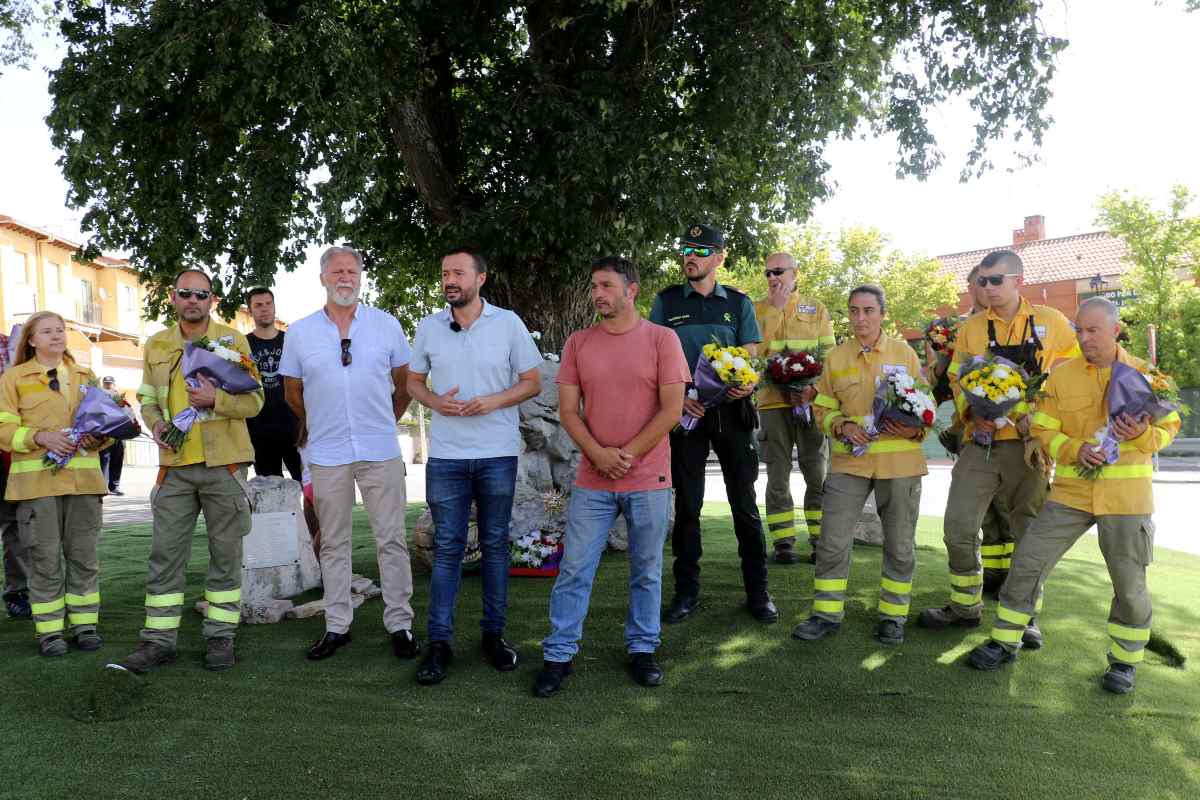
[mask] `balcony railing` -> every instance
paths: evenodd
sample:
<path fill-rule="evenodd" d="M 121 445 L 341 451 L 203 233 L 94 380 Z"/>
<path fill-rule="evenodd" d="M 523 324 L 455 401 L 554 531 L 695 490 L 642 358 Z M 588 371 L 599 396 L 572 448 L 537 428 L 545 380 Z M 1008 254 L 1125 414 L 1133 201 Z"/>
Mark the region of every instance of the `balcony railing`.
<path fill-rule="evenodd" d="M 101 306 L 93 303 L 77 303 L 77 319 L 81 322 L 92 324 L 102 324 Z"/>

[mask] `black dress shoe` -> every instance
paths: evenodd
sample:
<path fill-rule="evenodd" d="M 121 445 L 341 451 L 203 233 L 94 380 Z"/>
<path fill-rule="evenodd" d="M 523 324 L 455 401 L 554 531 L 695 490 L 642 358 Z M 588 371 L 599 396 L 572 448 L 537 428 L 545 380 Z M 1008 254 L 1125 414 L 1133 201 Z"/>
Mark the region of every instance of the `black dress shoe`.
<path fill-rule="evenodd" d="M 684 621 L 696 611 L 699 605 L 699 601 L 698 597 L 677 594 L 672 600 L 668 608 L 663 614 L 663 621 L 669 624 L 674 624 Z"/>
<path fill-rule="evenodd" d="M 747 599 L 747 608 L 750 614 L 757 620 L 764 623 L 774 623 L 778 621 L 779 617 L 779 613 L 771 597 L 768 593 L 763 593 Z"/>
<path fill-rule="evenodd" d="M 573 662 L 559 662 L 543 661 L 543 667 L 536 676 L 533 688 L 533 696 L 541 698 L 548 698 L 557 694 L 560 690 L 563 682 L 573 671 Z"/>
<path fill-rule="evenodd" d="M 419 645 L 415 639 L 411 630 L 400 630 L 391 634 L 391 637 L 394 653 L 397 658 L 406 659 L 414 658 L 419 653 L 420 649 Z"/>
<path fill-rule="evenodd" d="M 351 636 L 349 632 L 343 634 L 328 632 L 310 648 L 307 654 L 307 660 L 323 660 L 333 655 L 340 648 L 351 642 Z"/>
<path fill-rule="evenodd" d="M 517 666 L 519 661 L 518 652 L 498 634 L 484 634 L 481 643 L 481 648 L 488 662 L 497 670 L 503 672 L 513 671 Z"/>
<path fill-rule="evenodd" d="M 422 685 L 434 685 L 440 683 L 446 678 L 448 666 L 453 661 L 453 654 L 449 642 L 443 641 L 431 641 L 428 646 L 427 654 L 418 669 L 416 675 L 417 682 Z"/>
<path fill-rule="evenodd" d="M 661 667 L 656 661 L 652 653 L 633 653 L 630 657 L 630 672 L 635 681 L 640 685 L 646 687 L 656 687 L 661 684 L 664 677 L 664 673 Z"/>

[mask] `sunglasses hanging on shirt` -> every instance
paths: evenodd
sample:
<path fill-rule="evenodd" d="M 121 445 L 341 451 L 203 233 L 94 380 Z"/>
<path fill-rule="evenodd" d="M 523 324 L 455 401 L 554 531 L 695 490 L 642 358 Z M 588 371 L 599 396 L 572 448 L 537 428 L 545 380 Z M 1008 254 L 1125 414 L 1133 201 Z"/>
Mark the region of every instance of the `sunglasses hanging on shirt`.
<path fill-rule="evenodd" d="M 352 363 L 352 355 L 350 349 L 352 340 L 349 338 L 341 339 L 341 360 L 342 366 L 347 367 Z"/>
<path fill-rule="evenodd" d="M 50 390 L 57 392 L 60 391 L 61 385 L 57 375 L 57 368 L 52 368 L 47 371 L 47 375 L 49 379 L 48 383 Z"/>

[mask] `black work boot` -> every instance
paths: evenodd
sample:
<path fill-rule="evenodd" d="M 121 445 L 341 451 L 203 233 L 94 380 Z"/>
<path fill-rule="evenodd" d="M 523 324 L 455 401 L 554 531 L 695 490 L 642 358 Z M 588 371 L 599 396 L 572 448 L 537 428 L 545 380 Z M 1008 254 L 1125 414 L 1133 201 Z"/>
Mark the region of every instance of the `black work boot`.
<path fill-rule="evenodd" d="M 968 657 L 968 664 L 976 669 L 984 671 L 992 671 L 1015 660 L 1017 656 L 1016 652 L 1010 652 L 994 641 L 989 640 L 973 649 Z"/>
<path fill-rule="evenodd" d="M 801 623 L 793 630 L 792 638 L 800 640 L 813 641 L 835 634 L 840 631 L 841 623 L 833 622 L 817 616 L 812 616 L 805 621 Z"/>
<path fill-rule="evenodd" d="M 1106 691 L 1117 694 L 1125 694 L 1134 690 L 1136 676 L 1136 669 L 1135 665 L 1123 663 L 1112 663 L 1108 667 L 1102 677 L 1102 686 Z"/>
<path fill-rule="evenodd" d="M 543 666 L 536 676 L 533 688 L 533 696 L 541 698 L 548 698 L 557 694 L 560 690 L 564 681 L 573 671 L 573 662 L 559 662 L 543 661 Z"/>

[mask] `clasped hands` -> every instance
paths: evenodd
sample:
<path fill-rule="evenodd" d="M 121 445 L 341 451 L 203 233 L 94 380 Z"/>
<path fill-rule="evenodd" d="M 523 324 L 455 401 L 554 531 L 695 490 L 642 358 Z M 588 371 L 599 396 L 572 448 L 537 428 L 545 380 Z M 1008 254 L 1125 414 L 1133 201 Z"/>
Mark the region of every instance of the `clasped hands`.
<path fill-rule="evenodd" d="M 440 395 L 434 395 L 433 409 L 443 416 L 468 416 L 483 415 L 498 410 L 499 404 L 493 395 L 485 395 L 479 396 L 469 401 L 455 399 L 460 387 L 456 386 Z"/>
<path fill-rule="evenodd" d="M 874 440 L 863 427 L 853 422 L 846 422 L 840 426 L 841 437 L 855 445 L 867 446 Z M 920 428 L 899 424 L 892 420 L 884 420 L 879 428 L 882 432 L 905 439 L 914 439 L 919 432 Z"/>

